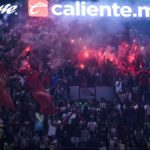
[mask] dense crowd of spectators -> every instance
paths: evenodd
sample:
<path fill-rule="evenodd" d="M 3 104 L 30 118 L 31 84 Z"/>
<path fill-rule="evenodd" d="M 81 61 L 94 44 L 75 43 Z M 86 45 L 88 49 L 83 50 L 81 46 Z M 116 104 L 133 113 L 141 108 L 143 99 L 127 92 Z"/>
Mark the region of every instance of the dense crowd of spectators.
<path fill-rule="evenodd" d="M 17 74 L 11 78 L 8 84 L 8 88 L 15 104 L 15 110 L 11 110 L 1 107 L 0 112 L 0 147 L 4 149 L 31 149 L 60 148 L 67 147 L 72 148 L 87 147 L 92 149 L 95 148 L 99 148 L 103 150 L 107 149 L 114 150 L 118 149 L 122 150 L 127 149 L 146 149 L 150 148 L 150 105 L 149 101 L 150 93 L 150 79 L 148 73 L 142 72 L 141 74 L 132 78 L 129 73 L 116 77 L 115 87 L 116 95 L 113 101 L 109 102 L 103 98 L 99 101 L 93 100 L 85 100 L 71 101 L 69 98 L 69 93 L 64 96 L 69 87 L 69 77 L 67 75 L 55 74 L 52 79 L 53 86 L 50 91 L 55 97 L 54 101 L 57 108 L 57 113 L 52 115 L 44 115 L 39 112 L 39 108 L 33 99 L 31 94 L 26 87 L 25 78 L 25 74 Z"/>
<path fill-rule="evenodd" d="M 67 148 L 69 149 L 78 148 L 106 150 L 107 149 L 111 150 L 144 149 L 142 150 L 150 149 L 150 76 L 148 71 L 149 70 L 143 67 L 140 72 L 133 76 L 129 73 L 121 73 L 117 70 L 112 61 L 107 60 L 99 67 L 92 59 L 89 64 L 87 62 L 86 67 L 76 67 L 69 59 L 56 70 L 50 71 L 46 64 L 37 68 L 38 61 L 36 62 L 37 56 L 34 57 L 28 53 L 25 57 L 19 55 L 19 50 L 25 47 L 19 41 L 21 35 L 15 33 L 14 30 L 9 31 L 9 24 L 7 28 L 7 20 L 3 26 L 0 26 L 6 30 L 0 30 L 0 61 L 4 62 L 9 66 L 10 74 L 10 78 L 7 87 L 15 105 L 15 110 L 9 110 L 6 108 L 0 106 L 0 149 L 4 150 L 19 149 L 60 149 Z M 29 64 L 35 69 L 40 72 L 40 78 L 46 77 L 43 83 L 47 91 L 48 92 L 53 95 L 53 100 L 58 111 L 55 114 L 47 115 L 40 113 L 38 104 L 35 102 L 31 93 L 28 89 L 25 82 L 26 74 L 25 72 L 20 72 L 17 70 L 22 62 L 22 60 L 28 60 L 29 56 L 30 58 Z M 108 102 L 106 98 L 102 98 L 98 101 L 94 99 L 72 101 L 70 96 L 69 87 L 71 85 L 77 85 L 86 87 L 89 86 L 114 86 L 115 96 L 113 100 Z M 28 28 L 24 32 L 36 30 L 29 24 L 27 24 Z M 42 62 L 46 61 L 45 57 L 40 61 Z M 42 34 L 40 28 L 38 34 Z M 19 64 L 18 62 L 18 56 L 20 57 Z M 22 26 L 19 30 L 23 30 Z M 35 38 L 38 36 L 32 36 Z M 51 59 L 53 59 L 53 54 Z"/>

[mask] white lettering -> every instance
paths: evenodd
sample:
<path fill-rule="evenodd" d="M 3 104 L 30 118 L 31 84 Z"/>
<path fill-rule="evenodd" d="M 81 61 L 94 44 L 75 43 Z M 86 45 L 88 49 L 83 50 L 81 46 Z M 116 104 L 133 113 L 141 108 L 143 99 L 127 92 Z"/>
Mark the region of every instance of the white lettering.
<path fill-rule="evenodd" d="M 5 5 L 0 6 L 0 12 L 4 11 L 3 10 L 4 6 Z M 3 13 L 1 13 L 1 14 L 2 14 Z"/>
<path fill-rule="evenodd" d="M 106 15 L 104 14 L 107 13 L 106 17 L 107 16 L 111 17 L 112 15 L 111 11 L 111 7 L 106 5 L 104 6 L 100 6 L 100 16 L 102 16 L 102 17 Z"/>
<path fill-rule="evenodd" d="M 143 17 L 145 15 L 145 17 L 150 17 L 150 7 L 144 6 L 143 7 L 138 7 L 138 17 Z M 145 11 L 143 12 L 143 11 Z M 143 13 L 144 13 L 144 14 Z"/>
<path fill-rule="evenodd" d="M 7 14 L 11 14 L 15 12 L 18 6 L 14 5 L 16 6 L 12 6 L 7 9 Z"/>
<path fill-rule="evenodd" d="M 51 7 L 53 8 L 51 9 L 53 14 L 57 16 L 59 16 L 63 15 L 62 10 L 63 6 L 58 4 L 55 5 Z M 58 10 L 59 10 L 59 11 L 58 12 Z"/>
<path fill-rule="evenodd" d="M 74 16 L 75 15 L 75 11 L 73 6 L 71 5 L 65 5 L 64 8 L 63 14 L 67 16 Z"/>
<path fill-rule="evenodd" d="M 76 16 L 80 16 L 80 2 L 76 2 Z"/>
<path fill-rule="evenodd" d="M 98 11 L 99 11 L 97 6 L 91 5 L 89 6 L 88 6 L 87 10 L 87 14 L 90 16 L 97 16 L 98 15 Z"/>
<path fill-rule="evenodd" d="M 81 10 L 82 16 L 86 16 L 86 2 L 81 2 Z"/>
<path fill-rule="evenodd" d="M 2 14 L 6 13 L 7 14 L 11 14 L 15 12 L 17 10 L 18 6 L 16 5 L 7 4 L 5 5 L 1 5 L 0 8 L 0 13 Z"/>
<path fill-rule="evenodd" d="M 1 11 L 1 14 L 7 13 L 7 9 L 12 5 L 10 4 L 6 4 L 8 5 L 5 5 Z"/>
<path fill-rule="evenodd" d="M 132 9 L 128 6 L 123 6 L 120 10 L 120 14 L 124 17 L 131 17 L 132 13 Z"/>
<path fill-rule="evenodd" d="M 64 15 L 65 16 L 91 16 L 110 17 L 150 17 L 150 6 L 137 6 L 137 10 L 132 9 L 132 7 L 130 6 L 125 6 L 127 5 L 122 6 L 118 5 L 117 2 L 110 5 L 111 4 L 106 5 L 101 3 L 100 4 L 99 6 L 98 3 L 93 3 L 92 5 L 84 0 L 85 1 L 80 0 L 82 1 L 77 0 L 76 2 L 68 4 L 55 4 L 52 6 L 51 7 L 51 11 L 53 15 L 60 16 Z M 31 15 L 35 15 L 39 13 L 40 13 L 40 7 L 48 7 L 48 4 L 41 2 L 36 3 L 36 4 L 29 7 L 30 11 L 29 9 Z M 3 6 L 5 5 L 0 6 L 0 10 L 1 14 L 5 13 L 9 14 L 15 12 L 17 6 L 15 7 L 10 6 L 10 4 L 6 4 L 8 5 Z"/>
<path fill-rule="evenodd" d="M 120 8 L 115 2 L 112 6 L 114 16 L 116 17 L 120 17 L 120 13 L 119 15 L 118 11 Z"/>

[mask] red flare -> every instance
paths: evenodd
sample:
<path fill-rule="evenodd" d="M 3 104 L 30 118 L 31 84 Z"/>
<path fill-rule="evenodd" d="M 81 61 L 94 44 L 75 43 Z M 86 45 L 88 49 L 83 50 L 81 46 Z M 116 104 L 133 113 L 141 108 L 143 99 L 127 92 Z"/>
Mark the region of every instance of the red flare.
<path fill-rule="evenodd" d="M 80 68 L 83 69 L 85 68 L 85 65 L 84 64 L 80 64 Z"/>
<path fill-rule="evenodd" d="M 25 52 L 26 54 L 30 53 L 31 49 L 32 48 L 28 46 L 28 47 L 25 48 Z"/>
<path fill-rule="evenodd" d="M 136 59 L 135 58 L 134 56 L 128 56 L 128 62 L 130 63 L 134 63 L 132 62 Z"/>
<path fill-rule="evenodd" d="M 89 53 L 86 51 L 84 54 L 85 57 L 88 58 L 89 58 Z"/>

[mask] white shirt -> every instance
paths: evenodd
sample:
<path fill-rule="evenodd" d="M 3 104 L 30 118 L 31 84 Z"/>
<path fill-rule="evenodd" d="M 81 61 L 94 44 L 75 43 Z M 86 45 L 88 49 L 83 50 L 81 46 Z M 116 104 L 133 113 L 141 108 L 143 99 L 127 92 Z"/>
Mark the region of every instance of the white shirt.
<path fill-rule="evenodd" d="M 48 120 L 48 136 L 55 136 L 56 134 L 56 127 L 52 125 L 50 120 Z"/>
<path fill-rule="evenodd" d="M 116 81 L 115 86 L 117 94 L 118 92 L 122 92 L 122 81 Z"/>
<path fill-rule="evenodd" d="M 90 130 L 94 132 L 95 131 L 97 127 L 97 123 L 95 122 L 88 122 L 87 126 L 89 129 Z"/>
<path fill-rule="evenodd" d="M 70 117 L 68 123 L 71 124 L 73 118 L 74 120 L 76 118 L 76 114 L 74 112 Z"/>
<path fill-rule="evenodd" d="M 49 125 L 48 132 L 48 136 L 55 136 L 56 134 L 56 127 L 51 125 L 50 127 Z"/>
<path fill-rule="evenodd" d="M 148 105 L 144 105 L 144 108 L 146 112 L 146 115 L 150 115 L 150 106 Z"/>

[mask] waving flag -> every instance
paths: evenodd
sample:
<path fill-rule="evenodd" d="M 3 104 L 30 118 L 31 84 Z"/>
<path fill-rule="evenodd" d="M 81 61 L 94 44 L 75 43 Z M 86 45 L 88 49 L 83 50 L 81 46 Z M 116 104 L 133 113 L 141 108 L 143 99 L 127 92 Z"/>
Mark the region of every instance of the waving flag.
<path fill-rule="evenodd" d="M 40 105 L 40 109 L 41 113 L 48 114 L 52 114 L 56 112 L 56 109 L 52 102 L 52 97 L 49 93 L 48 94 L 44 88 L 43 84 L 39 77 L 39 73 L 36 71 L 34 71 L 28 75 L 26 79 L 27 85 L 30 90 L 35 101 Z"/>
<path fill-rule="evenodd" d="M 8 91 L 7 90 L 6 86 L 9 75 L 8 76 L 8 71 L 3 62 L 0 62 L 0 105 L 3 106 L 4 106 L 10 109 L 14 109 L 14 105 L 10 95 Z"/>

